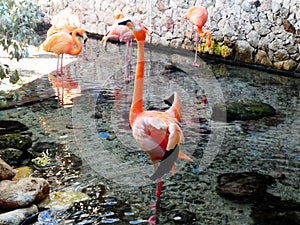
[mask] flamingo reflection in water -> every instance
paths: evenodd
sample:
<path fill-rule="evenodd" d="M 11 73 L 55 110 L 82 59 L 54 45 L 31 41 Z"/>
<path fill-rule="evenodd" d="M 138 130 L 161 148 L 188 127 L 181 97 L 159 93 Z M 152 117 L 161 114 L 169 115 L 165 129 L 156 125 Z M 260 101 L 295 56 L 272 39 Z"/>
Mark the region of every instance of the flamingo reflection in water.
<path fill-rule="evenodd" d="M 203 38 L 203 37 L 207 36 L 206 42 L 206 46 L 209 47 L 210 47 L 211 43 L 211 32 L 208 30 L 207 30 L 202 33 L 202 29 L 206 22 L 208 17 L 208 13 L 207 9 L 202 6 L 192 6 L 187 12 L 184 16 L 184 19 L 189 21 L 192 25 L 192 35 L 194 32 L 194 26 L 198 27 L 197 28 L 196 37 L 196 43 L 195 58 L 193 64 L 193 65 L 198 67 L 199 65 L 197 62 L 197 55 L 198 47 L 199 37 Z"/>
<path fill-rule="evenodd" d="M 81 89 L 79 83 L 70 75 L 68 64 L 66 67 L 67 71 L 62 78 L 62 76 L 55 76 L 52 74 L 48 74 L 48 78 L 55 92 L 58 97 L 58 99 L 64 107 L 69 107 L 73 105 L 74 98 L 80 96 L 81 92 Z"/>
<path fill-rule="evenodd" d="M 134 82 L 134 87 L 133 98 L 130 110 L 129 121 L 132 131 L 133 137 L 145 153 L 147 153 L 155 168 L 155 172 L 149 179 L 157 181 L 156 198 L 156 204 L 150 207 L 156 210 L 160 207 L 160 198 L 162 190 L 162 181 L 161 177 L 166 173 L 171 170 L 174 175 L 176 168 L 176 159 L 182 159 L 192 161 L 190 157 L 179 151 L 179 146 L 183 139 L 183 133 L 180 126 L 181 106 L 180 100 L 176 91 L 173 95 L 173 99 L 171 107 L 166 111 L 147 111 L 143 109 L 144 74 L 144 43 L 146 39 L 147 30 L 142 26 L 130 20 L 126 20 L 119 23 L 119 24 L 128 26 L 131 30 L 137 42 L 138 49 L 136 71 Z M 151 216 L 148 221 L 151 224 L 156 224 L 157 215 L 155 212 L 155 215 Z"/>

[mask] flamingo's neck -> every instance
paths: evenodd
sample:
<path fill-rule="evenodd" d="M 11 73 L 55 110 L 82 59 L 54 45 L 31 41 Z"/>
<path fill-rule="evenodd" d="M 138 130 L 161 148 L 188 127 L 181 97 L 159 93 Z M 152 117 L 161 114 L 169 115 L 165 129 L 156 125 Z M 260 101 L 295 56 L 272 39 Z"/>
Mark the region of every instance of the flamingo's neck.
<path fill-rule="evenodd" d="M 81 43 L 76 36 L 78 32 L 79 31 L 75 30 L 72 33 L 72 39 L 76 45 L 76 49 L 73 44 L 73 47 L 69 54 L 73 55 L 77 55 L 81 52 L 82 48 L 82 44 Z"/>
<path fill-rule="evenodd" d="M 144 41 L 137 41 L 138 50 L 137 57 L 137 61 L 135 78 L 134 83 L 134 89 L 132 103 L 130 111 L 130 115 L 129 119 L 130 121 L 130 125 L 132 126 L 135 119 L 142 111 L 143 113 L 143 99 L 144 79 Z"/>

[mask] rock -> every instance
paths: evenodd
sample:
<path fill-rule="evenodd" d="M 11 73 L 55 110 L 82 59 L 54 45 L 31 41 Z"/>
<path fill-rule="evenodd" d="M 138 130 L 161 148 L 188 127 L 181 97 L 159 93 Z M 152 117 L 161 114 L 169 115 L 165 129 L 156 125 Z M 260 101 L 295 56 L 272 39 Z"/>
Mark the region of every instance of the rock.
<path fill-rule="evenodd" d="M 254 48 L 252 47 L 251 46 L 248 42 L 243 40 L 238 40 L 240 41 L 237 41 L 234 49 L 235 51 L 235 60 L 250 63 L 254 62 L 253 61 Z"/>
<path fill-rule="evenodd" d="M 49 208 L 57 210 L 65 210 L 69 208 L 74 204 L 72 203 L 88 200 L 91 198 L 88 195 L 82 192 L 74 191 L 67 191 L 65 192 L 51 192 L 47 198 L 40 202 L 39 207 L 45 208 Z"/>
<path fill-rule="evenodd" d="M 290 71 L 294 70 L 297 66 L 297 62 L 293 61 L 295 60 L 289 59 L 291 60 L 287 60 L 283 62 L 283 69 L 286 70 Z"/>
<path fill-rule="evenodd" d="M 32 175 L 33 171 L 32 167 L 26 166 L 22 167 L 21 167 L 14 169 L 17 171 L 15 176 L 14 176 L 12 180 L 16 181 L 19 180 L 23 178 L 30 177 Z"/>
<path fill-rule="evenodd" d="M 23 178 L 17 181 L 13 181 L 5 180 L 0 182 L 0 207 L 7 209 L 13 209 L 21 207 L 27 207 L 34 203 L 38 202 L 48 196 L 50 190 L 49 184 L 45 179 L 41 178 Z"/>
<path fill-rule="evenodd" d="M 224 118 L 228 122 L 235 120 L 254 120 L 259 119 L 263 117 L 270 116 L 274 116 L 276 112 L 276 111 L 271 105 L 261 102 L 259 102 L 251 100 L 241 100 L 237 101 L 228 103 L 216 103 L 212 108 L 212 117 L 211 115 L 212 120 L 219 121 L 224 121 Z"/>
<path fill-rule="evenodd" d="M 0 135 L 2 134 L 15 133 L 19 133 L 23 131 L 27 131 L 29 128 L 25 125 L 18 121 L 8 120 L 0 120 Z"/>
<path fill-rule="evenodd" d="M 31 147 L 32 143 L 32 140 L 30 136 L 28 135 L 23 135 L 19 133 L 17 134 L 8 134 L 0 135 L 0 149 L 13 148 L 19 149 L 22 150 L 26 150 Z"/>
<path fill-rule="evenodd" d="M 271 224 L 274 225 L 280 225 L 284 224 L 293 225 L 299 225 L 300 217 L 300 203 L 295 202 L 291 200 L 281 200 L 280 198 L 267 193 L 267 194 L 256 201 L 252 208 L 250 216 L 253 218 L 254 224 L 267 225 Z"/>
<path fill-rule="evenodd" d="M 285 20 L 284 19 L 283 26 L 285 31 L 288 32 L 295 34 L 296 33 L 296 29 L 295 28 L 290 22 L 291 21 Z"/>
<path fill-rule="evenodd" d="M 18 163 L 23 159 L 22 154 L 23 156 L 23 151 L 18 149 L 12 148 L 8 148 L 6 149 L 0 149 L 0 157 L 10 165 L 13 166 L 18 166 Z"/>
<path fill-rule="evenodd" d="M 18 209 L 4 213 L 0 214 L 0 224 L 3 225 L 18 225 L 22 223 L 27 217 L 34 214 L 38 212 L 38 209 L 36 205 L 32 205 L 29 207 Z"/>
<path fill-rule="evenodd" d="M 283 179 L 285 176 L 275 176 L 265 175 L 254 172 L 244 172 L 240 173 L 229 173 L 218 175 L 217 185 L 216 189 L 218 194 L 223 197 L 252 204 L 251 212 L 251 216 L 255 224 L 266 225 L 270 224 L 275 225 L 289 224 L 290 225 L 298 225 L 300 218 L 300 204 L 291 200 L 284 200 L 267 192 L 268 186 L 279 180 Z"/>
<path fill-rule="evenodd" d="M 289 56 L 288 52 L 284 49 L 280 49 L 275 52 L 275 57 L 276 61 L 283 61 L 288 59 L 289 57 Z"/>
<path fill-rule="evenodd" d="M 255 197 L 256 198 L 260 198 L 262 194 L 266 192 L 268 185 L 269 185 L 275 182 L 277 178 L 267 175 L 260 174 L 253 172 L 243 172 L 239 173 L 227 173 L 219 175 L 217 179 L 217 185 L 216 189 L 218 194 L 224 197 L 232 199 L 243 200 L 249 200 L 253 201 Z"/>
<path fill-rule="evenodd" d="M 259 50 L 256 55 L 255 58 L 255 63 L 259 64 L 269 67 L 273 66 L 272 65 L 272 63 L 266 52 L 262 50 Z"/>
<path fill-rule="evenodd" d="M 15 170 L 4 161 L 0 158 L 0 180 L 9 180 L 11 179 L 15 176 L 16 172 Z"/>

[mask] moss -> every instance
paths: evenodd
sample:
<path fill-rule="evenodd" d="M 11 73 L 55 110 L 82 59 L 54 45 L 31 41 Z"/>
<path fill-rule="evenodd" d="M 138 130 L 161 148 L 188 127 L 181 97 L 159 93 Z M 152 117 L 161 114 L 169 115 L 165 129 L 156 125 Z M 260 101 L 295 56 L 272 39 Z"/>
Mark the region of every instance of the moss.
<path fill-rule="evenodd" d="M 271 106 L 265 103 L 249 100 L 241 100 L 239 101 L 233 102 L 225 104 L 221 103 L 216 104 L 213 106 L 213 110 L 212 119 L 215 120 L 220 120 L 221 116 L 227 115 L 226 116 L 228 123 L 229 121 L 238 120 L 254 120 L 259 119 L 266 116 L 272 116 L 276 113 L 275 109 Z"/>
<path fill-rule="evenodd" d="M 27 135 L 17 134 L 6 134 L 0 136 L 0 149 L 10 148 L 14 148 L 22 150 L 26 150 L 31 147 L 32 143 L 31 137 Z"/>

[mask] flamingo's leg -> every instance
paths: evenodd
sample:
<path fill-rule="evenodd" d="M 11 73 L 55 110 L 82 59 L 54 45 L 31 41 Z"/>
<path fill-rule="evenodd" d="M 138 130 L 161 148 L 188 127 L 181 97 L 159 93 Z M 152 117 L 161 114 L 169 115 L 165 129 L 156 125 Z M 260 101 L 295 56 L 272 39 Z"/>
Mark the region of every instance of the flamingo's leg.
<path fill-rule="evenodd" d="M 199 67 L 199 64 L 197 62 L 197 57 L 198 45 L 199 39 L 197 31 L 196 33 L 196 41 L 195 39 L 196 45 L 195 56 L 193 64 L 193 66 Z"/>
<path fill-rule="evenodd" d="M 63 64 L 63 54 L 61 54 L 61 59 L 60 72 L 61 76 L 63 73 L 63 68 L 62 70 Z"/>
<path fill-rule="evenodd" d="M 162 191 L 162 186 L 163 184 L 162 179 L 159 178 L 157 181 L 156 197 L 156 209 L 158 209 L 160 205 L 160 198 Z"/>
<path fill-rule="evenodd" d="M 58 54 L 57 62 L 56 75 L 57 77 L 59 72 L 59 67 L 60 55 Z"/>

